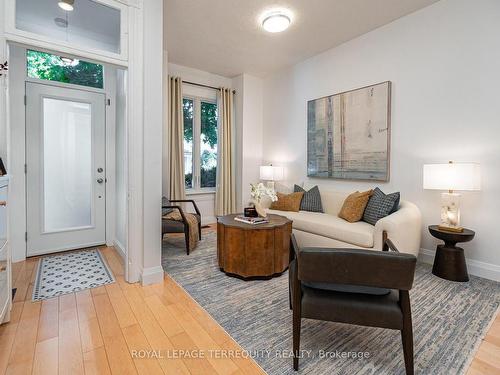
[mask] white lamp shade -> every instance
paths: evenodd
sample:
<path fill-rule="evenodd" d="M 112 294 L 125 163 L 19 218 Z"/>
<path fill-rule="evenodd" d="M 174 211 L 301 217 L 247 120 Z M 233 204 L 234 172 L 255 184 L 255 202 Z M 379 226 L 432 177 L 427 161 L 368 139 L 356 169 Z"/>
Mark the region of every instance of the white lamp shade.
<path fill-rule="evenodd" d="M 261 180 L 272 181 L 278 181 L 282 180 L 284 175 L 284 171 L 283 167 L 278 167 L 270 165 L 268 166 L 260 166 L 260 178 Z"/>
<path fill-rule="evenodd" d="M 427 164 L 423 166 L 423 189 L 446 190 L 471 191 L 480 190 L 481 186 L 480 167 L 478 163 L 445 163 L 441 164 Z"/>

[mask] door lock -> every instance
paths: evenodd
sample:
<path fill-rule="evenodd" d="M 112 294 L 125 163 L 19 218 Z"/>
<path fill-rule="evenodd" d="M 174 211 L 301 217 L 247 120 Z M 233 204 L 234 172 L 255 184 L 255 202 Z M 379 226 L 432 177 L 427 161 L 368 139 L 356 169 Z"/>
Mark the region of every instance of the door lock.
<path fill-rule="evenodd" d="M 104 179 L 102 178 L 98 178 L 97 181 L 100 185 L 101 184 L 104 182 Z"/>
<path fill-rule="evenodd" d="M 98 173 L 102 173 L 103 172 L 103 168 L 99 167 L 97 170 Z"/>

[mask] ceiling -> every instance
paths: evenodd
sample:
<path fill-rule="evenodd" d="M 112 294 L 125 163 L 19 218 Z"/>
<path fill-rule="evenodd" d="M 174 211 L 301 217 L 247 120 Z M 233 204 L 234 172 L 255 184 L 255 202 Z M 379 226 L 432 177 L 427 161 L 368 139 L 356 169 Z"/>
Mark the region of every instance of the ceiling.
<path fill-rule="evenodd" d="M 331 48 L 433 3 L 438 0 L 283 0 L 279 2 L 262 0 L 165 0 L 165 30 L 169 61 L 178 64 L 203 70 L 228 77 L 233 77 L 244 72 L 260 76 L 264 76 L 271 72 L 294 64 Z M 284 32 L 274 34 L 266 32 L 260 27 L 259 16 L 265 11 L 277 7 L 289 9 L 294 15 L 290 28 Z"/>

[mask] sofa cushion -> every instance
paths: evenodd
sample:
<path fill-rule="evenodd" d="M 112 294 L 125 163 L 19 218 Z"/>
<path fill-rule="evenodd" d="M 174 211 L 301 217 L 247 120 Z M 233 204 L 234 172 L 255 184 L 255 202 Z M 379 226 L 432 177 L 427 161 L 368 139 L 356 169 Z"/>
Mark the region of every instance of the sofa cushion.
<path fill-rule="evenodd" d="M 300 210 L 305 211 L 315 212 L 319 212 L 323 213 L 322 202 L 320 192 L 318 186 L 315 186 L 307 191 L 302 187 L 295 184 L 294 187 L 294 192 L 304 192 L 301 202 L 300 206 Z"/>
<path fill-rule="evenodd" d="M 350 223 L 338 217 L 333 215 L 303 211 L 297 212 L 288 212 L 276 210 L 268 210 L 267 213 L 285 216 L 293 221 L 293 228 L 303 231 L 334 239 L 362 247 L 371 248 L 374 244 L 374 233 L 375 227 L 365 222 L 361 221 L 354 223 Z"/>
<path fill-rule="evenodd" d="M 373 193 L 369 200 L 364 213 L 362 220 L 370 224 L 375 225 L 377 221 L 386 216 L 396 211 L 399 205 L 400 197 L 400 192 L 392 193 L 387 195 L 383 193 L 378 187 L 373 190 Z"/>
<path fill-rule="evenodd" d="M 322 189 L 321 192 L 321 196 L 324 213 L 337 216 L 340 211 L 344 201 L 350 193 L 345 191 L 337 191 Z"/>
<path fill-rule="evenodd" d="M 272 203 L 270 208 L 275 210 L 288 211 L 293 211 L 298 212 L 300 208 L 300 204 L 304 193 L 302 192 L 298 192 L 294 193 L 288 194 L 277 193 L 278 200 Z"/>

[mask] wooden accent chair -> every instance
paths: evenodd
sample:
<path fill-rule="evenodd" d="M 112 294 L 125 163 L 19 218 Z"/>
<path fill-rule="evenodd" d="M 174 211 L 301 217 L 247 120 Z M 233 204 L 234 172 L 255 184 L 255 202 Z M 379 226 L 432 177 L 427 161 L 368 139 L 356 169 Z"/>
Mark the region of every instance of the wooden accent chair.
<path fill-rule="evenodd" d="M 299 248 L 292 233 L 293 260 L 290 264 L 289 281 L 291 305 L 293 312 L 293 368 L 298 371 L 300 347 L 301 318 L 305 318 L 392 329 L 401 331 L 406 374 L 410 375 L 414 374 L 412 324 L 409 291 L 412 287 L 416 263 L 416 256 L 410 254 L 400 253 L 389 239 L 385 239 L 383 251 L 352 249 Z"/>
<path fill-rule="evenodd" d="M 189 255 L 189 227 L 188 222 L 186 218 L 186 214 L 180 205 L 176 205 L 172 203 L 191 203 L 193 206 L 196 214 L 192 214 L 197 218 L 198 224 L 199 238 L 201 241 L 201 219 L 202 219 L 200 211 L 194 200 L 168 200 L 165 196 L 162 199 L 162 216 L 166 215 L 174 210 L 178 210 L 180 214 L 182 220 L 180 221 L 171 219 L 167 219 L 162 217 L 162 239 L 165 234 L 174 233 L 184 233 L 185 237 L 185 243 L 187 255 Z"/>

